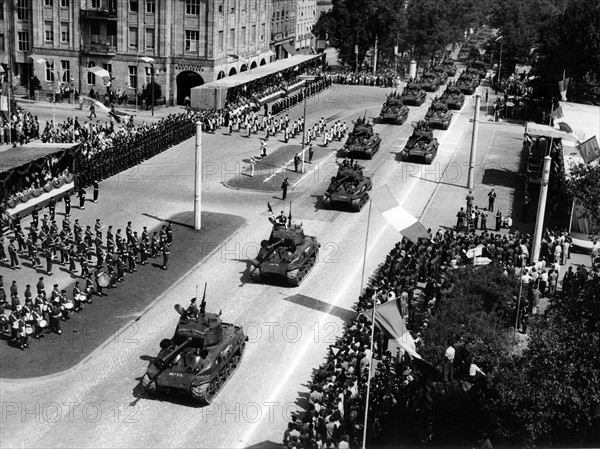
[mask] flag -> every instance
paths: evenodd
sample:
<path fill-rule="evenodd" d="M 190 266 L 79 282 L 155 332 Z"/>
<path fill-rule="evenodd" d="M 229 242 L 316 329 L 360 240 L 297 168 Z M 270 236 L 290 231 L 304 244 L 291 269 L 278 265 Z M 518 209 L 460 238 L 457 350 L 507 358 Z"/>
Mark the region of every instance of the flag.
<path fill-rule="evenodd" d="M 594 136 L 579 145 L 578 144 L 577 148 L 586 164 L 589 164 L 600 157 L 600 148 L 596 136 Z"/>
<path fill-rule="evenodd" d="M 375 312 L 374 317 L 375 323 L 388 337 L 393 339 L 410 355 L 421 360 L 421 356 L 416 352 L 416 348 L 414 340 L 408 330 L 400 310 L 400 301 L 397 299 L 388 301 L 380 306 L 375 307 Z M 362 314 L 371 320 L 373 316 L 373 309 L 362 312 Z"/>
<path fill-rule="evenodd" d="M 119 123 L 125 118 L 130 115 L 124 112 L 113 109 L 110 109 L 102 103 L 87 96 L 81 96 L 83 100 L 93 104 L 99 110 L 107 114 L 115 119 Z"/>
<path fill-rule="evenodd" d="M 390 225 L 410 241 L 415 242 L 420 238 L 429 239 L 431 238 L 425 227 L 420 221 L 401 206 L 399 204 L 386 185 L 372 191 L 370 195 L 374 204 L 386 219 Z"/>
<path fill-rule="evenodd" d="M 355 44 L 354 48 L 354 52 L 357 56 L 359 52 L 358 50 L 358 46 L 359 45 Z"/>
<path fill-rule="evenodd" d="M 571 78 L 562 78 L 564 79 L 558 82 L 559 89 L 561 96 L 561 100 L 563 101 L 567 101 L 566 96 L 567 91 L 570 79 Z"/>
<path fill-rule="evenodd" d="M 398 53 L 398 47 L 396 44 L 394 47 L 394 55 L 396 55 L 397 57 Z"/>
<path fill-rule="evenodd" d="M 559 106 L 553 110 L 550 115 L 551 115 L 552 118 L 559 119 L 564 117 L 563 111 L 561 106 Z"/>
<path fill-rule="evenodd" d="M 0 98 L 0 111 L 4 111 L 8 112 L 9 110 L 9 105 L 8 100 L 10 93 L 10 84 L 6 82 L 2 84 L 2 88 Z"/>

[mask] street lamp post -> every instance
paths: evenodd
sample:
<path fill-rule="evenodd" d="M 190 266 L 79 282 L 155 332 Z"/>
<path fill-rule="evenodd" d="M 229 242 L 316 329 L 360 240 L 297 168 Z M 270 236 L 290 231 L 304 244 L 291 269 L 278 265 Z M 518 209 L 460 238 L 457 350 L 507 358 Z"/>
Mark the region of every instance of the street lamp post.
<path fill-rule="evenodd" d="M 304 159 L 305 153 L 305 148 L 306 126 L 306 116 L 307 98 L 308 90 L 305 83 L 303 90 L 304 103 L 302 132 L 301 155 L 301 173 L 304 173 L 305 167 L 305 163 Z M 315 79 L 315 76 L 305 75 L 298 78 L 307 81 Z"/>
<path fill-rule="evenodd" d="M 497 92 L 499 87 L 500 87 L 501 75 L 501 68 L 502 56 L 503 40 L 503 36 L 499 36 L 496 40 L 496 42 L 500 41 L 500 47 L 499 62 L 498 71 L 497 88 L 496 92 Z"/>

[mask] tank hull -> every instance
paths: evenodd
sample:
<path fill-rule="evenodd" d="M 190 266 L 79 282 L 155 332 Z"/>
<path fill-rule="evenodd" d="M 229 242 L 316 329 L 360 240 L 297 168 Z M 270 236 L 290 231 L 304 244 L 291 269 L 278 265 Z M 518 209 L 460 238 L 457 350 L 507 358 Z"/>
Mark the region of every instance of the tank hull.
<path fill-rule="evenodd" d="M 380 147 L 381 139 L 378 134 L 372 135 L 367 142 L 363 144 L 357 142 L 349 143 L 351 144 L 346 143 L 343 150 L 343 155 L 349 157 L 366 159 L 370 159 L 376 154 Z"/>

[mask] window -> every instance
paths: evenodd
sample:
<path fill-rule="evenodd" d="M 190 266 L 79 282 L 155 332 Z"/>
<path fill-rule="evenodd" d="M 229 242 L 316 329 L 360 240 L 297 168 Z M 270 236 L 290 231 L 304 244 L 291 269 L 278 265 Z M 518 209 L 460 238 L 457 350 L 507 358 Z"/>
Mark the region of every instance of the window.
<path fill-rule="evenodd" d="M 103 69 L 105 69 L 109 74 L 112 79 L 112 64 L 108 63 L 103 63 L 102 65 Z"/>
<path fill-rule="evenodd" d="M 155 30 L 153 29 L 146 29 L 145 42 L 146 49 L 152 49 L 152 51 L 155 47 Z"/>
<path fill-rule="evenodd" d="M 186 0 L 186 14 L 189 15 L 199 15 L 200 9 L 200 0 Z"/>
<path fill-rule="evenodd" d="M 17 6 L 16 4 L 17 14 L 17 19 L 20 20 L 27 21 L 29 17 L 29 9 L 28 0 L 17 0 Z M 27 46 L 29 49 L 29 39 L 27 39 Z"/>
<path fill-rule="evenodd" d="M 129 66 L 129 84 L 131 88 L 136 89 L 138 88 L 138 75 L 137 66 Z"/>
<path fill-rule="evenodd" d="M 30 47 L 29 46 L 29 33 L 27 32 L 18 32 L 18 50 L 24 52 L 29 51 Z"/>
<path fill-rule="evenodd" d="M 132 48 L 138 48 L 138 29 L 135 27 L 130 27 L 129 30 L 129 47 Z"/>
<path fill-rule="evenodd" d="M 241 36 L 242 46 L 246 46 L 247 45 L 246 38 L 246 28 L 244 25 L 241 29 Z"/>
<path fill-rule="evenodd" d="M 139 8 L 139 4 L 138 0 L 130 0 L 129 3 L 129 8 L 130 12 L 135 12 L 137 13 Z"/>
<path fill-rule="evenodd" d="M 69 6 L 69 0 L 61 0 L 60 6 L 64 8 L 68 8 Z"/>
<path fill-rule="evenodd" d="M 44 24 L 44 28 L 45 42 L 52 42 L 53 40 L 53 22 L 47 20 Z"/>
<path fill-rule="evenodd" d="M 53 5 L 53 0 L 44 0 L 44 5 L 47 7 L 52 7 Z"/>
<path fill-rule="evenodd" d="M 62 78 L 62 82 L 70 82 L 71 78 L 70 67 L 70 61 L 66 60 L 61 60 Z"/>
<path fill-rule="evenodd" d="M 195 30 L 186 30 L 185 51 L 194 52 L 198 52 L 199 31 Z"/>
<path fill-rule="evenodd" d="M 231 5 L 230 13 L 234 14 L 235 12 L 235 3 L 232 7 Z"/>
<path fill-rule="evenodd" d="M 54 72 L 54 61 L 46 61 L 46 68 L 45 81 L 48 82 L 53 82 L 55 81 Z"/>
<path fill-rule="evenodd" d="M 146 12 L 152 14 L 154 14 L 155 13 L 156 1 L 154 0 L 146 0 Z"/>
<path fill-rule="evenodd" d="M 4 3 L 0 2 L 0 20 L 4 20 L 4 13 L 3 4 Z"/>
<path fill-rule="evenodd" d="M 69 24 L 67 23 L 61 23 L 60 27 L 61 39 L 61 43 L 68 43 L 70 39 L 69 32 Z"/>
<path fill-rule="evenodd" d="M 223 12 L 223 4 L 219 4 L 218 7 L 218 11 L 221 15 Z"/>
<path fill-rule="evenodd" d="M 99 44 L 100 42 L 100 25 L 97 21 L 93 21 L 90 26 L 91 42 L 93 44 Z"/>
<path fill-rule="evenodd" d="M 95 85 L 96 82 L 94 74 L 88 71 L 87 74 L 87 84 L 90 85 Z M 86 65 L 87 67 L 88 68 L 95 67 L 95 62 L 93 61 L 88 61 Z"/>
<path fill-rule="evenodd" d="M 256 42 L 256 33 L 257 29 L 256 28 L 256 24 L 253 24 L 252 26 L 250 38 L 250 42 L 251 44 L 255 44 Z"/>
<path fill-rule="evenodd" d="M 100 0 L 91 0 L 91 7 L 95 9 L 99 9 L 100 7 Z"/>
<path fill-rule="evenodd" d="M 5 45 L 4 34 L 0 34 L 0 51 L 5 51 Z"/>
<path fill-rule="evenodd" d="M 261 30 L 260 41 L 263 42 L 265 37 L 265 23 L 262 23 L 261 26 Z"/>
<path fill-rule="evenodd" d="M 235 48 L 235 29 L 230 29 L 228 43 L 228 48 Z"/>
<path fill-rule="evenodd" d="M 224 34 L 223 30 L 219 30 L 221 31 L 218 31 L 218 50 L 220 51 L 224 51 Z"/>

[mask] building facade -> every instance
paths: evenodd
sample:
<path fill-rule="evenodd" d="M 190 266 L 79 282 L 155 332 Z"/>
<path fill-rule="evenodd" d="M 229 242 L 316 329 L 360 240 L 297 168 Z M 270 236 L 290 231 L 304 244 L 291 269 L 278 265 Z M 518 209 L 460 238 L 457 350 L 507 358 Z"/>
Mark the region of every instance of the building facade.
<path fill-rule="evenodd" d="M 312 29 L 318 19 L 317 14 L 317 9 L 316 0 L 297 0 L 296 25 L 296 34 L 295 47 L 296 51 L 307 51 L 314 50 L 314 40 L 312 32 Z"/>
<path fill-rule="evenodd" d="M 270 47 L 276 59 L 281 59 L 296 54 L 295 42 L 296 34 L 296 29 L 295 25 L 296 21 L 297 5 L 298 0 L 272 0 L 271 33 Z"/>
<path fill-rule="evenodd" d="M 86 94 L 92 89 L 103 92 L 108 83 L 115 92 L 124 92 L 132 100 L 153 78 L 161 87 L 163 99 L 173 104 L 182 104 L 192 87 L 238 73 L 270 62 L 274 59 L 270 49 L 272 0 L 10 0 L 1 4 L 6 11 L 11 3 L 18 5 L 13 13 L 16 26 L 13 32 L 4 31 L 4 35 L 11 34 L 18 44 L 8 46 L 14 50 L 14 60 L 7 63 L 26 78 L 35 75 L 41 82 L 43 95 L 65 87 Z M 112 77 L 101 79 L 88 71 L 88 67 L 103 67 Z M 8 27 L 6 21 L 0 24 L 0 32 Z M 152 58 L 147 63 L 141 58 Z"/>
<path fill-rule="evenodd" d="M 317 19 L 316 20 L 322 15 L 332 10 L 332 0 L 316 0 L 317 15 Z"/>

